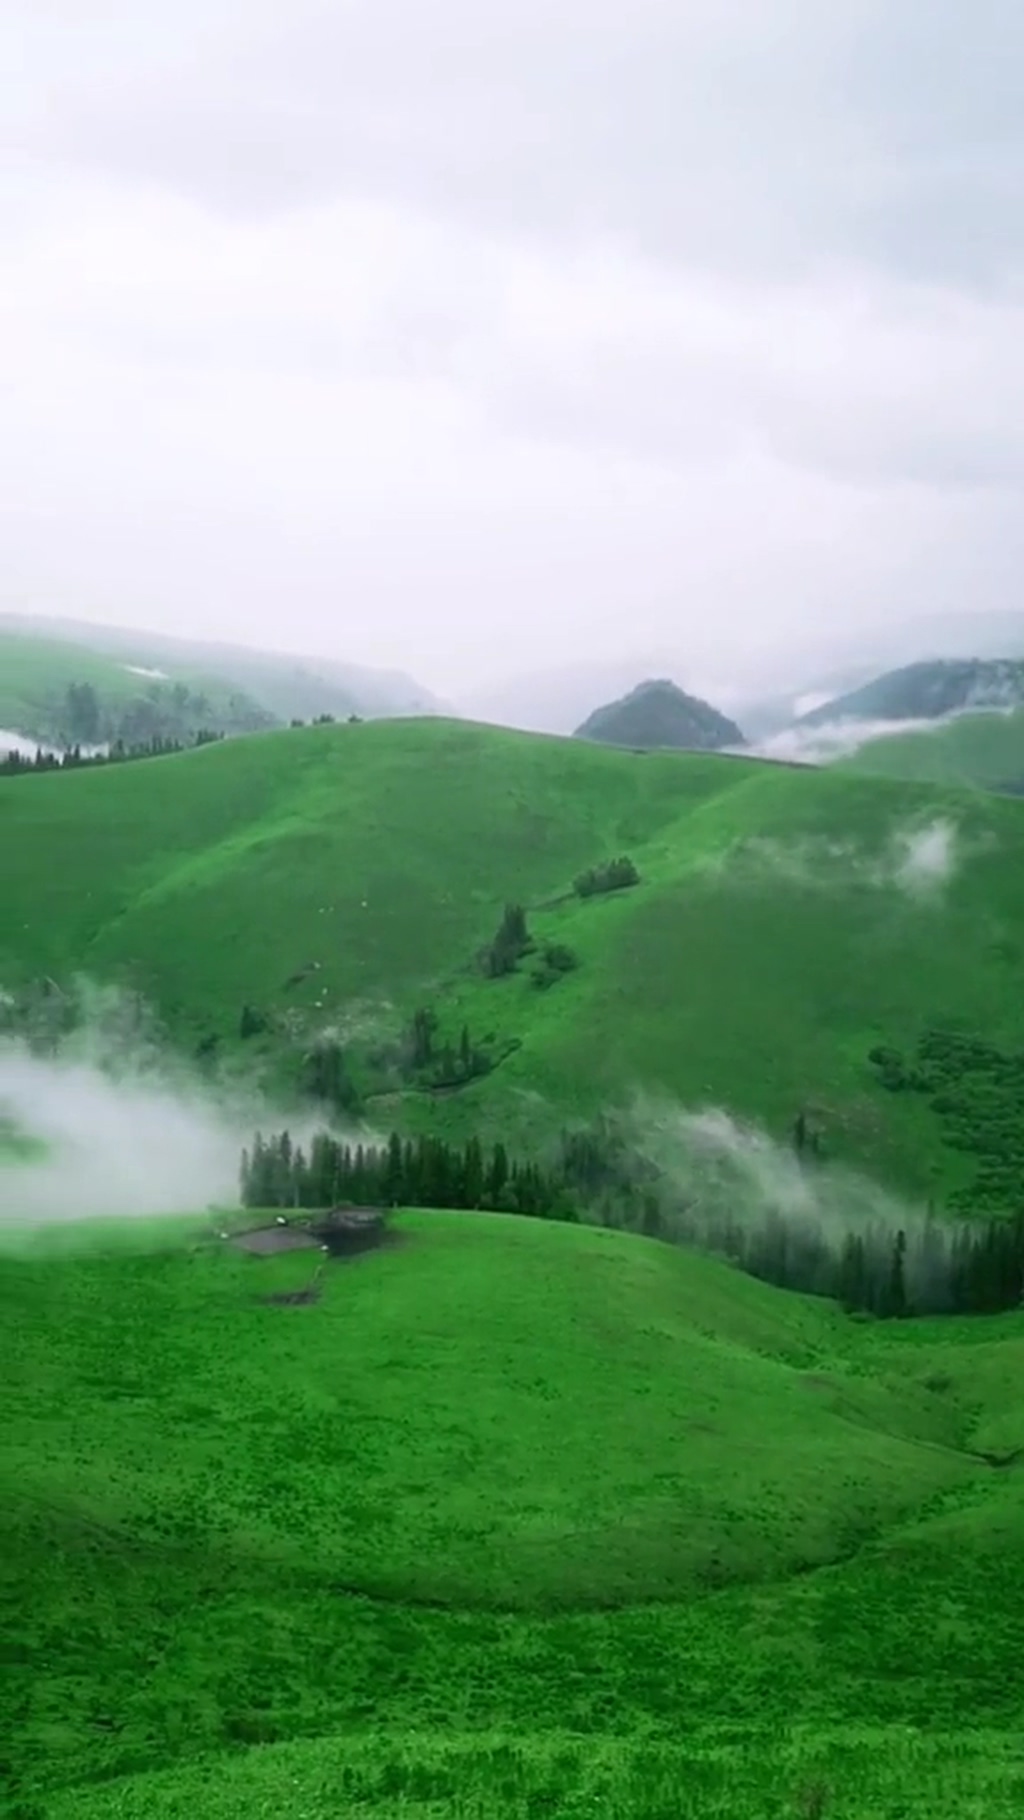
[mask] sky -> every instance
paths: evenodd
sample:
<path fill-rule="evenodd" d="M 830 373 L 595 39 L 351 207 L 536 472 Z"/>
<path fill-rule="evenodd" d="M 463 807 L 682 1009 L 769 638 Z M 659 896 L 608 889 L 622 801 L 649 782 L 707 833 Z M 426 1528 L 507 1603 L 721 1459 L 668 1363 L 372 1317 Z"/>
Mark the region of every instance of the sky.
<path fill-rule="evenodd" d="M 654 652 L 679 678 L 769 668 L 779 655 L 934 612 L 1017 608 L 1024 536 L 1024 7 L 1012 0 L 493 0 L 5 0 L 0 72 L 0 606 L 305 651 L 405 669 L 448 698 L 488 687 L 504 675 Z"/>

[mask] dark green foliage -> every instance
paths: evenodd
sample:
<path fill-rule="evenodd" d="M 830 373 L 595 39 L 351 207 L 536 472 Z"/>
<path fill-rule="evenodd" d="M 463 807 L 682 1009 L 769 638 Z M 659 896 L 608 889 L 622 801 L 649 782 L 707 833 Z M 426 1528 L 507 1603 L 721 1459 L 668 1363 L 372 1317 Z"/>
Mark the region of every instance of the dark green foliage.
<path fill-rule="evenodd" d="M 892 1318 L 903 1318 L 907 1312 L 907 1298 L 905 1274 L 906 1239 L 904 1231 L 899 1230 L 893 1242 L 890 1275 L 885 1313 Z"/>
<path fill-rule="evenodd" d="M 462 1025 L 457 1043 L 438 1037 L 439 1020 L 435 1011 L 428 1006 L 417 1011 L 403 1044 L 396 1050 L 385 1048 L 376 1053 L 375 1062 L 383 1070 L 397 1066 L 403 1077 L 421 1088 L 441 1091 L 463 1086 L 490 1073 L 495 1065 L 495 1058 L 490 1050 L 473 1042 L 468 1026 Z"/>
<path fill-rule="evenodd" d="M 772 1209 L 743 1219 L 727 1209 L 680 1203 L 677 1193 L 606 1121 L 588 1130 L 564 1133 L 556 1155 L 546 1162 L 511 1157 L 501 1141 L 486 1156 L 475 1137 L 461 1148 L 434 1137 L 410 1140 L 393 1133 L 386 1146 L 341 1144 L 326 1136 L 318 1137 L 308 1160 L 287 1135 L 265 1141 L 259 1136 L 242 1164 L 242 1199 L 247 1206 L 321 1206 L 338 1200 L 373 1206 L 480 1208 L 565 1220 L 586 1216 L 725 1257 L 750 1275 L 775 1286 L 835 1299 L 849 1312 L 863 1311 L 887 1319 L 939 1313 L 991 1313 L 1020 1306 L 1024 1292 L 1024 1217 L 965 1224 L 927 1220 L 909 1231 L 875 1224 L 842 1233 L 791 1220 Z"/>
<path fill-rule="evenodd" d="M 603 864 L 591 867 L 576 877 L 573 888 L 576 895 L 583 899 L 637 885 L 640 881 L 640 874 L 632 859 L 624 855 Z"/>
<path fill-rule="evenodd" d="M 264 1033 L 269 1027 L 269 1021 L 265 1014 L 247 1003 L 242 1009 L 239 1024 L 239 1034 L 241 1039 L 245 1040 Z"/>
<path fill-rule="evenodd" d="M 532 950 L 533 943 L 529 934 L 525 910 L 518 903 L 506 906 L 498 932 L 483 954 L 482 961 L 484 972 L 491 978 L 504 977 L 514 972 L 522 958 Z"/>
<path fill-rule="evenodd" d="M 881 1085 L 893 1092 L 914 1092 L 926 1097 L 940 1120 L 945 1144 L 977 1157 L 976 1171 L 970 1185 L 954 1192 L 949 1203 L 954 1210 L 965 1213 L 1010 1211 L 1024 1203 L 1024 1052 L 1008 1053 L 981 1038 L 960 1032 L 928 1029 L 921 1038 L 911 1061 L 891 1046 L 878 1046 L 868 1054 Z"/>
<path fill-rule="evenodd" d="M 66 742 L 69 746 L 98 744 L 103 736 L 102 721 L 99 701 L 95 690 L 90 683 L 70 683 L 66 691 L 64 708 L 66 731 Z"/>
<path fill-rule="evenodd" d="M 575 970 L 579 964 L 578 955 L 565 944 L 553 943 L 544 943 L 541 948 L 538 963 L 531 976 L 534 985 L 541 990 L 546 990 L 567 974 Z"/>
<path fill-rule="evenodd" d="M 12 750 L 0 755 L 0 775 L 16 776 L 55 771 L 67 771 L 167 756 L 171 754 L 212 744 L 225 737 L 221 732 L 202 727 L 188 740 L 156 735 L 132 744 L 117 736 L 105 750 L 83 752 L 78 743 L 72 743 L 61 753 L 40 749 L 32 756 Z"/>
<path fill-rule="evenodd" d="M 429 1136 L 410 1141 L 393 1132 L 386 1146 L 340 1143 L 324 1133 L 316 1136 L 307 1157 L 285 1132 L 266 1140 L 257 1133 L 250 1151 L 243 1153 L 240 1172 L 241 1199 L 246 1207 L 317 1207 L 338 1204 L 479 1209 L 574 1221 L 577 1217 L 575 1203 L 558 1175 L 529 1160 L 510 1160 L 504 1145 L 497 1142 L 486 1157 L 478 1139 L 472 1138 L 461 1148 Z"/>
<path fill-rule="evenodd" d="M 302 1088 L 312 1099 L 338 1112 L 352 1114 L 360 1107 L 360 1093 L 350 1074 L 344 1053 L 340 1045 L 334 1041 L 326 1041 L 319 1044 L 305 1056 L 302 1072 Z"/>
<path fill-rule="evenodd" d="M 414 1072 L 427 1068 L 434 1059 L 434 1039 L 438 1024 L 437 1014 L 431 1009 L 425 1008 L 417 1011 L 414 1015 L 411 1032 L 411 1047 L 410 1066 Z"/>

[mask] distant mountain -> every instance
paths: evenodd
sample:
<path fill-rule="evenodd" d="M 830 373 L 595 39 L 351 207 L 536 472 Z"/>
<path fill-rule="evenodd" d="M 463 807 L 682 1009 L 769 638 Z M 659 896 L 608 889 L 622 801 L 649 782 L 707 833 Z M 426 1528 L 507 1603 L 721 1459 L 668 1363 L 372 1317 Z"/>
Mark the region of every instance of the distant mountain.
<path fill-rule="evenodd" d="M 707 702 L 687 694 L 668 679 L 645 681 L 624 697 L 593 712 L 576 731 L 577 738 L 634 749 L 676 749 L 714 751 L 745 744 L 741 729 Z"/>
<path fill-rule="evenodd" d="M 458 712 L 467 719 L 534 732 L 568 735 L 586 718 L 595 701 L 613 701 L 626 693 L 640 674 L 657 674 L 669 669 L 673 661 L 665 654 L 642 651 L 620 659 L 581 661 L 552 667 L 547 670 L 519 674 L 467 693 L 459 699 Z"/>
<path fill-rule="evenodd" d="M 1024 703 L 1024 659 L 943 659 L 916 663 L 886 673 L 852 692 L 837 696 L 798 718 L 797 726 L 821 726 L 843 720 L 879 722 L 931 721 L 968 709 L 1012 708 Z"/>
<path fill-rule="evenodd" d="M 61 741 L 66 734 L 66 697 L 70 685 L 89 683 L 97 695 L 105 737 L 146 738 L 156 734 L 187 734 L 189 717 L 222 731 L 239 732 L 318 716 L 380 718 L 435 714 L 442 704 L 402 672 L 379 671 L 328 659 L 286 655 L 68 620 L 0 613 L 0 729 L 42 740 Z M 179 700 L 182 690 L 190 691 L 184 719 Z"/>

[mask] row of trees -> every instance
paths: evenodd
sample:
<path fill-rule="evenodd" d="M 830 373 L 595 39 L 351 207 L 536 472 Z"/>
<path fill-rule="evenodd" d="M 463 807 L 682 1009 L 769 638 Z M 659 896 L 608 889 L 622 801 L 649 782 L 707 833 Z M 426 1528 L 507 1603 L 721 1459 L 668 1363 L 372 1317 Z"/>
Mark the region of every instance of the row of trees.
<path fill-rule="evenodd" d="M 32 755 L 10 750 L 0 760 L 0 775 L 17 775 L 85 768 L 158 757 L 214 743 L 224 737 L 221 733 L 208 729 L 202 729 L 189 740 L 155 737 L 137 744 L 127 744 L 121 739 L 115 740 L 107 750 L 97 752 L 83 751 L 77 744 L 62 752 L 38 750 Z"/>
<path fill-rule="evenodd" d="M 640 875 L 634 862 L 627 856 L 623 855 L 606 863 L 589 868 L 577 876 L 572 887 L 577 896 L 584 899 L 597 895 L 635 886 L 640 882 Z"/>
<path fill-rule="evenodd" d="M 459 1147 L 432 1136 L 406 1140 L 394 1132 L 385 1145 L 343 1143 L 324 1133 L 315 1137 L 307 1153 L 285 1132 L 269 1139 L 258 1135 L 242 1159 L 241 1186 L 245 1206 L 311 1208 L 338 1205 L 438 1207 L 509 1212 L 564 1221 L 591 1220 L 710 1251 L 753 1276 L 780 1287 L 833 1298 L 849 1311 L 890 1318 L 939 1313 L 993 1313 L 1019 1306 L 1024 1298 L 1024 1216 L 971 1222 L 929 1218 L 895 1227 L 876 1221 L 856 1225 L 789 1218 L 773 1208 L 741 1215 L 681 1198 L 652 1165 L 605 1128 L 565 1133 L 549 1158 L 541 1161 L 513 1157 L 502 1142 L 486 1150 L 475 1137 Z"/>
<path fill-rule="evenodd" d="M 55 742 L 65 748 L 90 747 L 120 742 L 127 747 L 144 747 L 155 741 L 192 743 L 199 731 L 215 724 L 224 733 L 255 732 L 275 725 L 275 716 L 239 690 L 230 690 L 215 702 L 202 687 L 192 687 L 183 681 L 140 673 L 135 692 L 125 694 L 119 690 L 103 697 L 90 682 L 72 682 L 48 718 Z"/>
<path fill-rule="evenodd" d="M 503 1211 L 562 1220 L 576 1218 L 576 1206 L 556 1174 L 532 1162 L 511 1158 L 505 1145 L 499 1142 L 486 1150 L 475 1137 L 459 1148 L 433 1136 L 404 1140 L 395 1132 L 383 1146 L 343 1143 L 322 1132 L 314 1137 L 307 1152 L 285 1132 L 267 1138 L 257 1134 L 250 1149 L 242 1153 L 240 1182 L 242 1203 L 248 1207 L 323 1208 L 347 1203 L 372 1207 L 407 1206 Z"/>

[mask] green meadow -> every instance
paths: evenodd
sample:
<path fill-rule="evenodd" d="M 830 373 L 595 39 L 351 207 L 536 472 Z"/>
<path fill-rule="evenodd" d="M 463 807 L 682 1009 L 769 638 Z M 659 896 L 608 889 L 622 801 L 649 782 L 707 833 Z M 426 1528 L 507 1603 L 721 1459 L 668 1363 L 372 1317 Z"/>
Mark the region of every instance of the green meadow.
<path fill-rule="evenodd" d="M 979 788 L 1017 793 L 1024 792 L 1024 711 L 966 714 L 916 732 L 896 734 L 868 742 L 851 758 L 842 763 L 863 773 L 965 788 Z"/>
<path fill-rule="evenodd" d="M 264 1299 L 309 1272 L 308 1256 L 243 1257 L 200 1220 L 48 1232 L 3 1258 L 3 1556 L 13 1663 L 4 1685 L 6 1763 L 24 1815 L 400 1815 L 935 1814 L 958 1788 L 961 1812 L 1010 1814 L 1024 1786 L 1015 1677 L 1024 1535 L 1021 1473 L 984 1464 L 982 1452 L 1024 1444 L 1024 1318 L 893 1324 L 851 1323 L 827 1304 L 774 1291 L 702 1256 L 627 1235 L 492 1215 L 402 1214 L 384 1249 L 328 1268 L 315 1306 L 283 1309 Z"/>
<path fill-rule="evenodd" d="M 454 723 L 409 721 L 299 730 L 243 739 L 174 757 L 70 774 L 0 780 L 0 823 L 7 865 L 0 930 L 0 978 L 10 983 L 77 973 L 131 984 L 161 1011 L 174 1041 L 280 1075 L 290 1052 L 340 1028 L 375 1121 L 530 1140 L 638 1090 L 690 1104 L 720 1104 L 784 1137 L 802 1105 L 814 1107 L 834 1153 L 922 1197 L 962 1176 L 961 1159 L 943 1149 L 933 1115 L 912 1097 L 881 1093 L 866 1057 L 875 1044 L 913 1045 L 929 1027 L 977 1031 L 1009 1051 L 1023 1045 L 1024 803 L 988 794 L 846 772 L 799 770 L 722 757 L 626 753 Z M 452 1041 L 464 1026 L 504 1058 L 495 1072 L 456 1095 L 429 1095 L 374 1071 L 373 1050 L 428 1004 Z M 578 966 L 543 993 L 526 965 L 505 979 L 485 979 L 477 960 L 510 900 L 526 906 L 534 939 L 569 947 Z M 571 890 L 577 873 L 626 851 L 642 878 L 635 888 L 581 901 Z M 933 844 L 938 830 L 940 873 L 914 873 L 912 842 Z M 239 1045 L 244 1006 L 266 1018 L 270 1033 Z"/>
<path fill-rule="evenodd" d="M 761 1282 L 701 1253 L 616 1230 L 494 1213 L 394 1210 L 381 1247 L 345 1261 L 302 1250 L 257 1259 L 231 1243 L 240 1212 L 77 1220 L 73 1164 L 51 1221 L 29 1225 L 16 1197 L 39 1140 L 2 1102 L 19 1007 L 60 998 L 79 978 L 140 993 L 161 1021 L 166 1045 L 210 1078 L 254 1079 L 286 1103 L 310 1046 L 342 1043 L 370 1126 L 532 1146 L 615 1105 L 722 1109 L 788 1146 L 801 1109 L 825 1135 L 826 1161 L 853 1165 L 897 1195 L 969 1212 L 974 1174 L 1012 1211 L 1022 1131 L 1016 1089 L 1024 1031 L 1024 803 L 957 776 L 874 775 L 861 764 L 814 772 L 725 757 L 625 752 L 438 720 L 297 729 L 109 767 L 0 779 L 0 976 L 7 1030 L 0 1043 L 0 1812 L 9 1820 L 915 1820 L 1016 1820 L 1023 1805 L 1024 1314 L 875 1321 Z M 453 1091 L 398 1074 L 388 1054 L 424 1008 L 455 1046 L 463 1028 L 496 1062 Z M 509 904 L 523 905 L 536 948 L 500 977 L 481 963 Z M 573 881 L 625 853 L 640 882 L 582 898 Z M 941 1093 L 921 1087 L 920 1053 L 941 1072 Z M 534 976 L 552 948 L 574 963 Z M 75 1091 L 55 1063 L 53 1092 Z"/>

